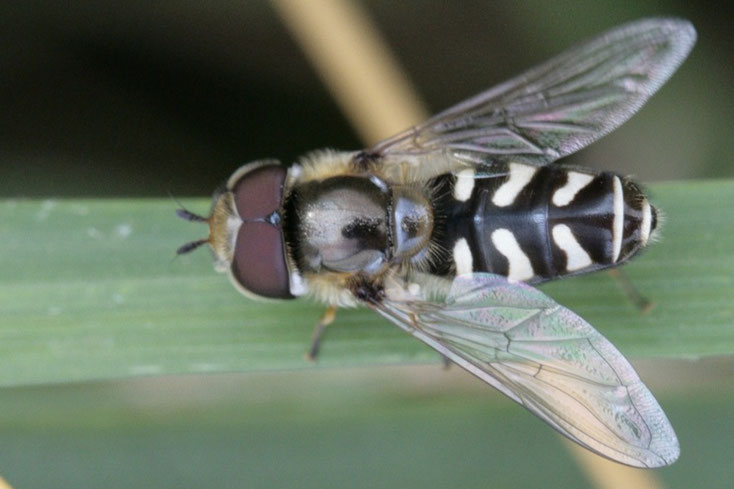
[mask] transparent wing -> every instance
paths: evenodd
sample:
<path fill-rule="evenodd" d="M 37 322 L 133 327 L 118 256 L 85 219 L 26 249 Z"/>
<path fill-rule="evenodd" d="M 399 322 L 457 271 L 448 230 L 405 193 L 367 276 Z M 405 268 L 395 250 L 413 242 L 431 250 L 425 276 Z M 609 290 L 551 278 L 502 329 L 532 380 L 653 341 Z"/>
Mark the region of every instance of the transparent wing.
<path fill-rule="evenodd" d="M 671 464 L 679 456 L 679 445 L 673 429 L 660 406 L 629 363 L 615 347 L 582 318 L 556 303 L 536 289 L 521 283 L 509 283 L 504 277 L 488 274 L 472 274 L 456 278 L 447 297 L 437 300 L 414 299 L 403 285 L 388 289 L 386 300 L 370 306 L 406 331 L 438 351 L 460 366 L 526 407 L 570 439 L 606 457 L 632 466 L 655 467 Z"/>
<path fill-rule="evenodd" d="M 448 151 L 457 154 L 473 152 L 472 159 L 486 159 L 488 154 L 495 161 L 504 162 L 508 160 L 543 165 L 581 149 L 619 126 L 632 116 L 673 73 L 686 57 L 695 42 L 696 32 L 689 22 L 676 19 L 646 19 L 621 26 L 583 44 L 577 46 L 511 80 L 478 95 L 435 116 L 424 123 L 376 145 L 369 153 L 381 155 L 418 155 L 439 151 Z"/>

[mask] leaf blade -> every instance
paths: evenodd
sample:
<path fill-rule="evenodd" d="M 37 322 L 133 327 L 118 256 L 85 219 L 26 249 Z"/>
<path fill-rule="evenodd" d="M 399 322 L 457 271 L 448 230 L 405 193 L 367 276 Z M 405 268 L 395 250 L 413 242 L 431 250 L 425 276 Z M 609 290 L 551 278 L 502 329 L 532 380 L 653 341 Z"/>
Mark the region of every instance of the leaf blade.
<path fill-rule="evenodd" d="M 176 247 L 206 231 L 176 219 L 170 200 L 134 199 L 126 200 L 0 201 L 0 318 L 0 385 L 23 385 L 166 374 L 313 368 L 303 357 L 322 306 L 304 300 L 276 303 L 256 303 L 240 297 L 224 277 L 213 273 L 207 253 L 196 253 L 172 260 Z M 569 279 L 544 286 L 545 291 L 586 318 L 628 356 L 693 357 L 734 353 L 734 308 L 730 300 L 734 291 L 734 260 L 731 253 L 734 231 L 728 216 L 734 215 L 734 181 L 692 181 L 652 185 L 653 199 L 669 216 L 663 230 L 663 240 L 625 269 L 638 287 L 658 304 L 652 314 L 640 315 L 606 274 Z M 319 366 L 336 366 L 437 361 L 433 353 L 365 309 L 341 311 L 326 336 Z M 208 202 L 198 200 L 191 202 L 193 208 L 207 208 Z"/>

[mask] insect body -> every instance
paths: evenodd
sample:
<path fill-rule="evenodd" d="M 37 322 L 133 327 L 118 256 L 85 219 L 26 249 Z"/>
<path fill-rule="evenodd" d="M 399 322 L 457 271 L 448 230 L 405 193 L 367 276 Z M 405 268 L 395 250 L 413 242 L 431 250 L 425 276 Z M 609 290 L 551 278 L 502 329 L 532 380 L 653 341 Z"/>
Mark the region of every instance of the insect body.
<path fill-rule="evenodd" d="M 229 180 L 224 190 L 216 195 L 208 219 L 181 209 L 180 217 L 209 222 L 210 237 L 182 246 L 180 254 L 207 242 L 214 252 L 216 268 L 227 272 L 237 288 L 247 296 L 283 299 L 309 295 L 332 306 L 366 305 L 539 416 L 569 438 L 609 458 L 634 466 L 653 467 L 671 464 L 679 455 L 678 441 L 662 409 L 620 352 L 580 317 L 528 285 L 623 264 L 648 243 L 656 230 L 657 212 L 633 181 L 615 174 L 553 164 L 558 159 L 580 149 L 622 124 L 662 85 L 685 58 L 696 40 L 692 25 L 675 19 L 649 19 L 625 25 L 572 49 L 514 79 L 462 103 L 405 132 L 361 152 L 316 151 L 288 169 L 272 159 L 243 165 Z"/>

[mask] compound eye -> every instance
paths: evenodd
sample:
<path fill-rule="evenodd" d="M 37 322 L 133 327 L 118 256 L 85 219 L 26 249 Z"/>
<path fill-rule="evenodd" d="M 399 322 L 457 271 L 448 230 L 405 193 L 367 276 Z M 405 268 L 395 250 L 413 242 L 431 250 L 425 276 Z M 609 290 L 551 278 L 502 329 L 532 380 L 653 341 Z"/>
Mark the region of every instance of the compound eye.
<path fill-rule="evenodd" d="M 247 165 L 239 170 L 230 181 L 230 190 L 234 197 L 234 202 L 238 213 L 243 220 L 261 219 L 280 209 L 283 196 L 283 188 L 287 170 L 279 164 L 268 164 L 254 167 Z"/>
<path fill-rule="evenodd" d="M 232 277 L 245 293 L 250 293 L 262 297 L 285 299 L 293 297 L 290 291 L 289 275 L 286 259 L 283 233 L 279 219 L 273 219 L 281 209 L 287 170 L 276 161 L 268 160 L 245 165 L 232 175 L 228 183 L 228 188 L 232 194 L 237 213 L 242 220 L 239 227 L 234 245 L 231 273 Z"/>
<path fill-rule="evenodd" d="M 231 268 L 232 278 L 245 290 L 262 297 L 285 299 L 291 298 L 289 275 L 286 261 L 281 229 L 266 222 L 243 222 L 238 231 Z"/>

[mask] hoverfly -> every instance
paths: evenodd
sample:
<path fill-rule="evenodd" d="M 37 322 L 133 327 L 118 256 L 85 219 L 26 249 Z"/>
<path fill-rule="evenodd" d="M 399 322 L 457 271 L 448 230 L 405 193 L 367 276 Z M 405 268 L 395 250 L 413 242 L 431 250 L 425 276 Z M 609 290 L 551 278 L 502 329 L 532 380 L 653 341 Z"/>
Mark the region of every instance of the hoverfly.
<path fill-rule="evenodd" d="M 216 269 L 227 273 L 235 287 L 247 297 L 283 299 L 310 296 L 329 305 L 321 326 L 329 322 L 335 307 L 367 306 L 528 409 L 570 439 L 603 456 L 632 466 L 655 467 L 671 464 L 679 457 L 678 439 L 660 406 L 620 351 L 580 317 L 531 286 L 557 278 L 621 266 L 649 243 L 657 230 L 657 212 L 633 180 L 612 173 L 551 163 L 588 145 L 628 120 L 675 71 L 694 45 L 696 34 L 690 22 L 674 19 L 646 19 L 615 28 L 367 150 L 357 152 L 317 151 L 287 168 L 274 160 L 255 161 L 238 169 L 215 198 L 208 218 L 180 209 L 181 218 L 209 223 L 209 237 L 178 248 L 184 254 L 206 243 L 213 251 Z"/>

